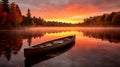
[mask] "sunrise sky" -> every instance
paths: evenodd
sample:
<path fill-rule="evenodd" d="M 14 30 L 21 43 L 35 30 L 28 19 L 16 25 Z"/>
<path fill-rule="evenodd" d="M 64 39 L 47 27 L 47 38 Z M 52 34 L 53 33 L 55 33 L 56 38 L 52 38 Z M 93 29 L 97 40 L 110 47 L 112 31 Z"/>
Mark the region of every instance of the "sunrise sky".
<path fill-rule="evenodd" d="M 48 21 L 58 21 L 74 23 L 82 22 L 84 18 L 91 16 L 100 15 L 102 15 L 104 13 L 109 13 L 115 11 L 119 11 L 120 9 L 120 0 L 9 0 L 10 2 L 14 2 L 18 4 L 21 10 L 23 15 L 26 15 L 28 7 L 31 11 L 32 16 L 41 17 Z"/>

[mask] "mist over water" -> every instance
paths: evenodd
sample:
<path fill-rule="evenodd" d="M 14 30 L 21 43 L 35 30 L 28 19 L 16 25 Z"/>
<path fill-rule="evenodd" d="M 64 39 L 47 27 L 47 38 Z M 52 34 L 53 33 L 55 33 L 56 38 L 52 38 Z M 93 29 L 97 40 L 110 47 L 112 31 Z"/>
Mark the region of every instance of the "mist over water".
<path fill-rule="evenodd" d="M 24 48 L 28 48 L 35 45 L 51 40 L 75 34 L 76 35 L 76 39 L 75 44 L 71 49 L 53 58 L 51 58 L 33 65 L 33 67 L 43 67 L 41 66 L 48 67 L 119 67 L 120 65 L 120 52 L 119 54 L 120 48 L 120 28 L 105 28 L 101 27 L 97 28 L 93 27 L 92 28 L 88 27 L 82 28 L 84 27 L 39 27 L 37 28 L 26 28 L 18 30 L 1 30 L 0 33 L 1 37 L 0 35 L 0 67 L 17 67 L 15 66 L 21 67 L 25 67 L 25 65 Z"/>

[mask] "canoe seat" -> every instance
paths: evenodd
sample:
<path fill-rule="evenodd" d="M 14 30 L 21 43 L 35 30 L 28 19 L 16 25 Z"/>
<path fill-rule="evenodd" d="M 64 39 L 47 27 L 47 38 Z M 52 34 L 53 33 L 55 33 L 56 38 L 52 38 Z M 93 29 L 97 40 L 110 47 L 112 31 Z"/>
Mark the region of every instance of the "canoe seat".
<path fill-rule="evenodd" d="M 59 44 L 61 44 L 65 41 L 61 40 L 57 40 L 59 41 L 54 41 L 53 43 L 54 45 Z"/>
<path fill-rule="evenodd" d="M 68 41 L 70 40 L 70 38 L 66 38 L 63 40 Z"/>
<path fill-rule="evenodd" d="M 41 48 L 42 48 L 46 47 L 43 45 L 38 46 Z"/>
<path fill-rule="evenodd" d="M 54 45 L 51 43 L 47 43 L 46 42 L 45 47 L 49 47 Z"/>

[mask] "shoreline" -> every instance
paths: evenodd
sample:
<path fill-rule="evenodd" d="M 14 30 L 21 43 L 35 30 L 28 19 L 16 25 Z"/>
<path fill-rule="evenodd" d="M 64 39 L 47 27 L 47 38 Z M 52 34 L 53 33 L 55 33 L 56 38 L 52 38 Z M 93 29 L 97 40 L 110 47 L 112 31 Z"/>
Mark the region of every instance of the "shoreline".
<path fill-rule="evenodd" d="M 43 26 L 41 27 L 22 27 L 16 28 L 4 29 L 0 29 L 0 31 L 9 31 L 20 30 L 18 31 L 23 30 L 45 30 L 46 29 L 53 30 L 57 29 L 58 30 L 120 30 L 120 27 L 76 27 L 78 26 L 72 27 L 53 27 Z"/>

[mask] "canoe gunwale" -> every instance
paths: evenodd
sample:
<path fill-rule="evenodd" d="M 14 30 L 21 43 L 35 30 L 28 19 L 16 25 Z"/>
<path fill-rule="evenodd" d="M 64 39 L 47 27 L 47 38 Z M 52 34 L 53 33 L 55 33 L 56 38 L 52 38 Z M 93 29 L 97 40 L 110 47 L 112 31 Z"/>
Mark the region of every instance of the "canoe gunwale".
<path fill-rule="evenodd" d="M 38 54 L 42 54 L 52 51 L 59 49 L 73 43 L 74 41 L 75 43 L 75 35 L 71 35 L 73 36 L 69 36 L 57 39 L 53 40 L 43 43 L 33 46 L 30 48 L 28 48 L 24 49 L 24 56 L 26 57 Z M 42 48 L 34 48 L 34 47 L 44 44 L 58 40 L 61 40 L 66 38 L 72 38 L 70 40 L 65 42 L 61 44 L 58 44 L 53 46 Z M 30 49 L 33 48 L 35 49 Z"/>

